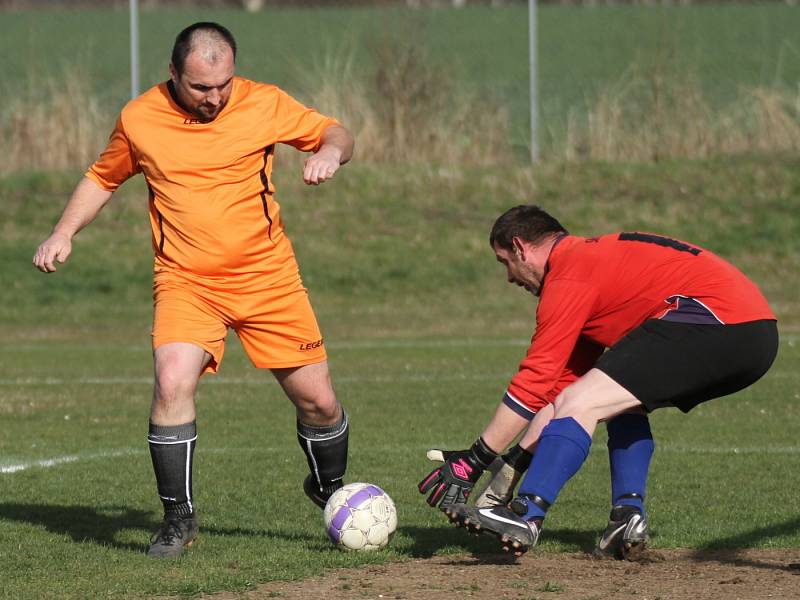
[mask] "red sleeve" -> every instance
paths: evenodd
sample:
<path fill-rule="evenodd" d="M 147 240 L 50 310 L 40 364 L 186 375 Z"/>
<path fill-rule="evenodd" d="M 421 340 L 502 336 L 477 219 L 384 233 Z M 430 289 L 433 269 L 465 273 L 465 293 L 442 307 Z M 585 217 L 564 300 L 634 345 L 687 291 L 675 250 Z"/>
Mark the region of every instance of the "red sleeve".
<path fill-rule="evenodd" d="M 581 331 L 590 315 L 597 296 L 596 289 L 587 283 L 567 280 L 547 281 L 538 306 L 536 330 L 526 356 L 522 361 L 518 371 L 509 384 L 508 391 L 513 397 L 535 410 L 553 401 L 560 390 L 583 374 L 581 370 L 592 364 L 602 352 L 602 348 L 596 344 L 580 340 Z"/>
<path fill-rule="evenodd" d="M 107 191 L 115 191 L 122 183 L 141 170 L 135 158 L 132 146 L 126 134 L 120 117 L 117 121 L 106 148 L 98 159 L 90 168 L 85 175 Z"/>
<path fill-rule="evenodd" d="M 277 125 L 277 141 L 289 144 L 301 151 L 315 151 L 319 148 L 324 132 L 329 126 L 339 124 L 336 120 L 325 116 L 305 106 L 281 90 L 278 90 L 278 99 L 276 105 L 275 121 Z"/>

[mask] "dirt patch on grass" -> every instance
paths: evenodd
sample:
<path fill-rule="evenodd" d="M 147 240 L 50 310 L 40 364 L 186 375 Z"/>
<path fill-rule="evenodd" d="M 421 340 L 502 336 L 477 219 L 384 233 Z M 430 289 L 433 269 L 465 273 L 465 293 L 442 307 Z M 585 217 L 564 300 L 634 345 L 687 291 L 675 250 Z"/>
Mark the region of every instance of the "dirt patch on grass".
<path fill-rule="evenodd" d="M 287 599 L 383 599 L 426 600 L 468 598 L 535 600 L 723 600 L 800 599 L 800 552 L 793 550 L 747 550 L 733 551 L 651 550 L 637 563 L 595 558 L 586 554 L 538 554 L 534 551 L 519 559 L 511 559 L 505 555 L 451 556 L 382 565 L 332 571 L 323 576 L 296 582 L 270 582 L 244 594 L 224 594 L 213 596 L 214 600 L 282 598 Z"/>

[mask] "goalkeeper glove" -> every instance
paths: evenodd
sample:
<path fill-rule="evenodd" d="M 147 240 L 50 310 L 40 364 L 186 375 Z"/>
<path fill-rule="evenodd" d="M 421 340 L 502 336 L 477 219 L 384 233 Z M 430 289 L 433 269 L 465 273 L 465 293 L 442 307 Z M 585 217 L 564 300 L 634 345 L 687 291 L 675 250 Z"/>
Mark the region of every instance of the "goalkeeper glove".
<path fill-rule="evenodd" d="M 430 491 L 427 501 L 430 506 L 438 506 L 442 508 L 458 503 L 465 503 L 473 487 L 489 464 L 496 458 L 497 454 L 486 445 L 480 437 L 469 450 L 452 451 L 432 450 L 428 452 L 428 457 L 434 460 L 443 460 L 444 464 L 434 470 L 420 482 L 418 486 L 419 492 L 424 494 Z"/>
<path fill-rule="evenodd" d="M 485 489 L 479 494 L 475 501 L 475 507 L 482 508 L 507 505 L 513 497 L 515 488 L 522 476 L 529 466 L 533 455 L 516 444 L 504 455 L 495 459 L 488 468 L 489 482 Z"/>

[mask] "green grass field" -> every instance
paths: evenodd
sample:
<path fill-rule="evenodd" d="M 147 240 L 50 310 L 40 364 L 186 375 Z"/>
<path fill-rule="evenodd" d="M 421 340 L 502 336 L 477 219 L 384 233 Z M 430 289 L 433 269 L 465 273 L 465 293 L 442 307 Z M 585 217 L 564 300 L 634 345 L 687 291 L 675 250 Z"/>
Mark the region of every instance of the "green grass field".
<path fill-rule="evenodd" d="M 401 525 L 389 549 L 375 554 L 341 554 L 327 542 L 319 513 L 299 491 L 306 467 L 294 435 L 294 413 L 269 375 L 253 369 L 232 337 L 219 376 L 205 378 L 200 386 L 195 490 L 204 534 L 189 555 L 177 563 L 153 562 L 143 555 L 160 515 L 145 437 L 151 390 L 149 339 L 151 253 L 142 181 L 128 183 L 98 220 L 77 237 L 72 260 L 53 275 L 39 274 L 29 263 L 36 246 L 53 225 L 78 174 L 27 174 L 0 178 L 0 257 L 3 266 L 0 290 L 0 359 L 0 562 L 3 566 L 3 598 L 55 598 L 185 596 L 247 588 L 265 580 L 302 578 L 331 568 L 456 553 L 495 553 L 491 540 L 469 538 L 427 507 L 414 486 L 430 468 L 424 456 L 428 447 L 463 447 L 472 441 L 493 411 L 524 352 L 533 326 L 534 306 L 529 296 L 507 283 L 485 240 L 498 212 L 520 201 L 534 200 L 553 211 L 577 235 L 636 228 L 668 233 L 708 247 L 739 264 L 764 290 L 780 317 L 782 338 L 778 362 L 761 382 L 736 396 L 704 405 L 689 416 L 662 410 L 652 418 L 657 447 L 648 495 L 655 547 L 800 547 L 800 526 L 795 499 L 800 453 L 796 433 L 800 424 L 800 308 L 797 297 L 800 254 L 800 162 L 796 159 L 744 159 L 635 165 L 554 165 L 541 169 L 378 171 L 353 164 L 322 188 L 305 188 L 293 167 L 278 166 L 275 179 L 287 224 L 326 337 L 335 385 L 352 418 L 350 481 L 365 480 L 384 486 L 397 503 Z M 602 426 L 588 462 L 551 511 L 540 553 L 590 549 L 608 514 L 608 470 Z"/>
<path fill-rule="evenodd" d="M 795 91 L 800 74 L 800 47 L 795 33 L 800 29 L 800 12 L 789 5 L 761 4 L 670 7 L 608 6 L 589 8 L 546 6 L 539 9 L 539 88 L 541 143 L 544 147 L 563 135 L 569 111 L 583 112 L 599 91 L 617 82 L 634 65 L 658 77 L 689 73 L 696 75 L 713 107 L 724 107 L 740 95 L 743 88 L 765 87 Z M 141 84 L 144 88 L 166 78 L 169 53 L 176 33 L 192 21 L 208 19 L 223 22 L 239 37 L 239 71 L 243 75 L 276 83 L 295 93 L 309 92 L 308 78 L 317 76 L 329 58 L 353 56 L 358 71 L 370 71 L 375 46 L 384 36 L 399 38 L 421 46 L 466 88 L 481 90 L 501 100 L 511 110 L 515 143 L 523 152 L 529 142 L 529 87 L 527 7 L 516 5 L 499 9 L 476 7 L 460 10 L 348 9 L 282 10 L 274 8 L 252 16 L 241 11 L 199 10 L 141 11 Z M 0 91 L 14 95 L 46 78 L 84 73 L 93 86 L 92 92 L 112 115 L 124 103 L 130 91 L 128 24 L 128 11 L 89 10 L 4 12 L 0 24 L 0 50 L 5 58 Z"/>

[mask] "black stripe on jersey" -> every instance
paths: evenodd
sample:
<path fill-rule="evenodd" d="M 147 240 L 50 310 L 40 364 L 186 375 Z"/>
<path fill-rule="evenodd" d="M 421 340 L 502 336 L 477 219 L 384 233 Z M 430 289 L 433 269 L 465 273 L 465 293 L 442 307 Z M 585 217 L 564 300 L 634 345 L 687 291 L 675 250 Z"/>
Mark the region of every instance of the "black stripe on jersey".
<path fill-rule="evenodd" d="M 269 186 L 268 178 L 266 173 L 266 169 L 269 156 L 271 155 L 274 149 L 274 144 L 265 148 L 264 155 L 264 163 L 259 173 L 262 183 L 263 188 L 260 195 L 265 216 L 268 222 L 268 237 L 271 241 L 271 230 L 273 222 L 269 214 L 267 198 Z"/>
<path fill-rule="evenodd" d="M 159 237 L 158 248 L 159 253 L 163 254 L 163 250 L 165 241 L 165 237 L 163 229 L 163 217 L 159 210 L 155 206 L 155 193 L 148 181 L 149 202 L 156 213 L 158 217 L 158 224 L 160 239 Z"/>
<path fill-rule="evenodd" d="M 674 239 L 659 235 L 634 232 L 624 232 L 619 234 L 618 241 L 633 241 L 654 244 L 684 252 L 688 252 L 696 256 L 700 254 L 702 250 Z"/>

